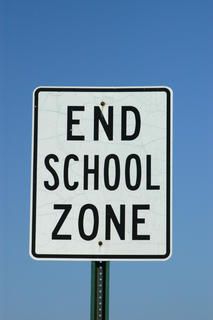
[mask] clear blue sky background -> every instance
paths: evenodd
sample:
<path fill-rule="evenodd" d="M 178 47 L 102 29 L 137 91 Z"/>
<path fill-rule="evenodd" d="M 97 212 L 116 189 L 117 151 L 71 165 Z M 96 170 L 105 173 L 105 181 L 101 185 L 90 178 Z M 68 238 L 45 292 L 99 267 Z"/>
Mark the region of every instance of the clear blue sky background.
<path fill-rule="evenodd" d="M 110 320 L 122 319 L 147 320 L 208 320 L 213 319 L 212 298 L 212 226 L 213 222 L 210 207 L 210 183 L 213 177 L 209 157 L 210 128 L 212 116 L 213 32 L 212 34 L 213 6 L 212 1 L 202 0 L 175 1 L 111 0 L 106 1 L 94 0 L 66 0 L 56 1 L 6 0 L 1 2 L 1 49 L 0 53 L 1 129 L 1 189 L 0 276 L 0 319 L 5 320 L 28 320 L 89 319 L 90 269 L 90 262 L 38 262 L 31 259 L 28 253 L 30 205 L 30 181 L 32 94 L 34 88 L 41 85 L 80 86 L 137 86 L 168 85 L 174 89 L 174 209 L 173 256 L 168 262 L 111 262 Z"/>

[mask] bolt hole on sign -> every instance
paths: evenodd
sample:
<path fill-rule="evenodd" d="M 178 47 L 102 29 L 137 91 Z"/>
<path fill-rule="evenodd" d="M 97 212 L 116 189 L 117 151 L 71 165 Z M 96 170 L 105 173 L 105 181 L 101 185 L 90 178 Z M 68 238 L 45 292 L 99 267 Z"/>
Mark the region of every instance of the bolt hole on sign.
<path fill-rule="evenodd" d="M 171 212 L 172 196 L 171 191 L 172 179 L 172 90 L 167 87 L 40 87 L 35 89 L 33 96 L 33 127 L 31 211 L 30 253 L 33 258 L 40 259 L 103 260 L 149 260 L 168 259 L 171 254 Z"/>

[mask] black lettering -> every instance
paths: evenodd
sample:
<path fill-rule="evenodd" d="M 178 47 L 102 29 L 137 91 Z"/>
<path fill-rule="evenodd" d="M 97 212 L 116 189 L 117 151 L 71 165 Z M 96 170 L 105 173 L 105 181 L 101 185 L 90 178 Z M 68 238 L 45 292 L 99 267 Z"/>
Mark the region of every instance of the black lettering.
<path fill-rule="evenodd" d="M 138 232 L 137 228 L 139 223 L 142 224 L 146 223 L 144 218 L 138 218 L 138 210 L 148 210 L 150 209 L 150 205 L 146 204 L 143 205 L 133 205 L 133 211 L 132 234 L 132 239 L 135 240 L 150 240 L 150 235 L 139 235 Z"/>
<path fill-rule="evenodd" d="M 72 207 L 72 205 L 66 204 L 55 204 L 54 207 L 55 210 L 64 210 L 64 211 L 59 220 L 57 224 L 52 233 L 52 239 L 55 240 L 71 240 L 72 236 L 69 234 L 58 234 L 59 231 L 68 215 Z"/>
<path fill-rule="evenodd" d="M 94 174 L 94 190 L 98 190 L 99 186 L 99 157 L 98 155 L 94 155 L 94 167 L 93 169 L 89 169 L 88 166 L 88 155 L 85 155 L 84 158 L 84 189 L 87 190 L 88 190 L 88 175 L 90 174 Z"/>
<path fill-rule="evenodd" d="M 122 107 L 121 124 L 121 140 L 134 140 L 138 136 L 140 132 L 141 124 L 140 114 L 139 112 L 135 107 L 131 106 L 124 106 Z M 129 112 L 129 111 L 133 112 L 133 113 L 135 117 L 135 128 L 133 133 L 128 135 L 127 132 L 127 112 Z"/>
<path fill-rule="evenodd" d="M 72 185 L 70 185 L 69 180 L 69 164 L 71 159 L 75 161 L 79 161 L 79 159 L 75 154 L 71 154 L 69 155 L 65 158 L 64 167 L 64 184 L 66 188 L 66 189 L 71 190 L 75 190 L 78 186 L 78 182 L 75 181 Z"/>
<path fill-rule="evenodd" d="M 108 124 L 101 110 L 98 106 L 95 106 L 94 109 L 94 140 L 99 140 L 99 122 L 101 122 L 103 128 L 109 140 L 113 140 L 113 107 L 111 106 L 107 107 L 108 113 Z"/>
<path fill-rule="evenodd" d="M 140 157 L 136 154 L 132 154 L 128 156 L 126 160 L 125 171 L 125 173 L 126 185 L 129 190 L 136 190 L 140 187 L 141 181 L 142 172 L 141 168 L 141 164 Z M 133 160 L 135 160 L 136 166 L 136 179 L 135 184 L 131 184 L 131 180 L 130 175 L 131 177 L 130 168 L 132 159 Z"/>
<path fill-rule="evenodd" d="M 120 164 L 118 156 L 114 154 L 111 154 L 106 157 L 104 165 L 104 179 L 105 185 L 108 190 L 115 190 L 118 188 L 120 180 Z M 114 184 L 111 184 L 110 186 L 110 172 L 109 168 L 110 160 L 114 160 L 115 168 L 115 177 Z"/>
<path fill-rule="evenodd" d="M 111 238 L 111 221 L 112 221 L 121 240 L 125 240 L 125 205 L 120 205 L 120 223 L 118 220 L 111 205 L 106 205 L 106 240 L 110 240 Z"/>
<path fill-rule="evenodd" d="M 54 181 L 53 185 L 49 184 L 49 182 L 48 181 L 44 181 L 44 185 L 46 189 L 50 190 L 54 190 L 58 188 L 59 184 L 59 180 L 58 176 L 56 172 L 50 164 L 50 160 L 53 160 L 55 162 L 59 162 L 59 161 L 58 157 L 54 154 L 50 154 L 46 156 L 44 162 L 47 169 L 48 170 L 49 170 L 52 175 L 54 179 Z"/>
<path fill-rule="evenodd" d="M 82 237 L 82 239 L 89 241 L 89 240 L 93 240 L 97 235 L 99 223 L 98 209 L 93 205 L 91 204 L 87 204 L 83 206 L 82 207 L 80 211 L 78 224 L 80 236 Z M 88 211 L 88 209 L 92 211 L 93 215 L 94 223 L 92 233 L 89 235 L 85 233 L 84 228 L 84 216 L 87 209 Z"/>
<path fill-rule="evenodd" d="M 73 119 L 73 111 L 84 111 L 85 107 L 83 106 L 68 106 L 67 109 L 67 140 L 85 140 L 85 137 L 82 135 L 73 135 L 73 128 L 72 130 L 73 125 L 77 125 L 80 124 L 80 120 L 78 119 Z"/>
<path fill-rule="evenodd" d="M 159 190 L 160 188 L 160 186 L 158 185 L 152 185 L 151 180 L 151 155 L 147 155 L 146 160 L 147 160 L 146 163 L 147 181 L 146 179 L 147 183 L 147 190 Z"/>

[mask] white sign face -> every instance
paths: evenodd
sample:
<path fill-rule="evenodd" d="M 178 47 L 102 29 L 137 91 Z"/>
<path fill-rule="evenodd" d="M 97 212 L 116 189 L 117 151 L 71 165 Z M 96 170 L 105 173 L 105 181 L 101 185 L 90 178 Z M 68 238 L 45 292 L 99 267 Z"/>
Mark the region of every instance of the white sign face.
<path fill-rule="evenodd" d="M 171 89 L 163 87 L 90 88 L 78 87 L 40 87 L 34 91 L 34 123 L 32 175 L 31 254 L 36 259 L 108 260 L 167 259 L 171 253 L 171 94 Z"/>

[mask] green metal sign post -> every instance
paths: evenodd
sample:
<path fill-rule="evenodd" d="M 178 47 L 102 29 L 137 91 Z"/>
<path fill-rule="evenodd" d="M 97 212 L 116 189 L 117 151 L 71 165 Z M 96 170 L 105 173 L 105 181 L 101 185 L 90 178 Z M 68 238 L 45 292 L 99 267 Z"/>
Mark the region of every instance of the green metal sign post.
<path fill-rule="evenodd" d="M 99 261 L 95 262 L 91 262 L 91 315 L 90 320 L 109 320 L 109 283 L 110 263 L 107 261 Z"/>

